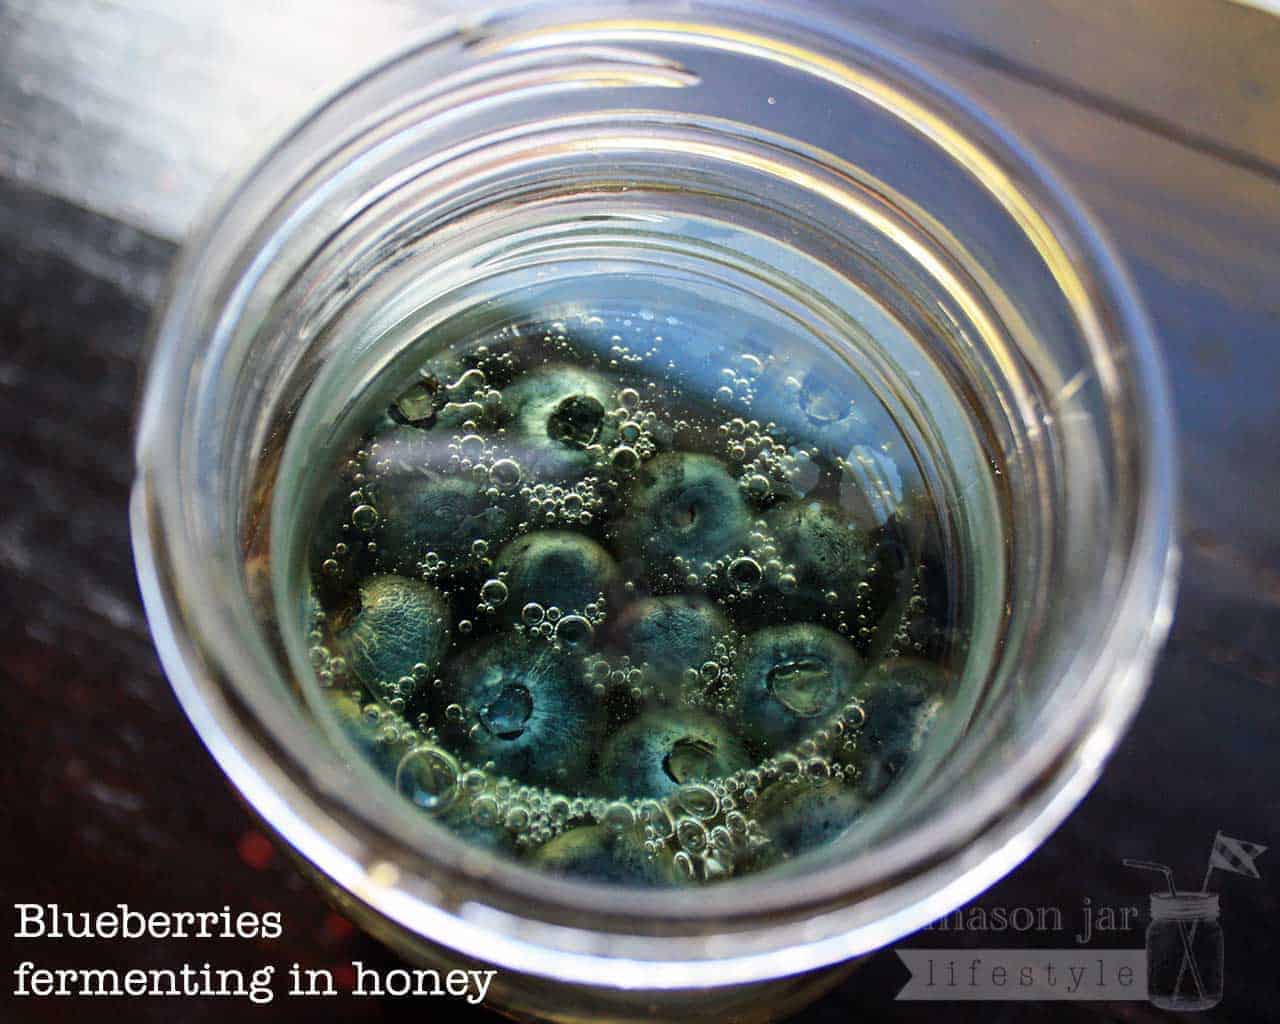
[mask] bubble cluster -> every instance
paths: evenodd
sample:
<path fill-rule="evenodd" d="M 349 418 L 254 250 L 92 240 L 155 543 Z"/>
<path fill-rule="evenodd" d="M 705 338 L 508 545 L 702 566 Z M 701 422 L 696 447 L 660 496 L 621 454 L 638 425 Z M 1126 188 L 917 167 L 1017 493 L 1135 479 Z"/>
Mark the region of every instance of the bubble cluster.
<path fill-rule="evenodd" d="M 769 867 L 836 839 L 915 761 L 952 688 L 944 656 L 952 637 L 939 622 L 948 594 L 929 567 L 928 500 L 884 445 L 858 435 L 869 399 L 853 383 L 799 368 L 766 347 L 702 358 L 677 319 L 641 310 L 626 316 L 578 314 L 549 322 L 511 324 L 431 358 L 381 406 L 334 475 L 308 546 L 312 586 L 302 625 L 321 694 L 342 735 L 412 806 L 478 846 L 523 859 L 549 872 L 623 885 L 666 886 L 717 882 Z"/>

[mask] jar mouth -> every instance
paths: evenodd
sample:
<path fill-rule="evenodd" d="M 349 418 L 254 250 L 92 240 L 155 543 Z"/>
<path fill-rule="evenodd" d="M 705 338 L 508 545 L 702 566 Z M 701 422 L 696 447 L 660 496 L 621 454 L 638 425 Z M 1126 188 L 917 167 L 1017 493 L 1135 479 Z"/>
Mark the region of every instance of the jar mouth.
<path fill-rule="evenodd" d="M 1069 812 L 1091 786 L 1145 691 L 1152 657 L 1168 625 L 1173 589 L 1173 444 L 1166 386 L 1149 328 L 1122 269 L 1088 218 L 1020 142 L 875 41 L 816 21 L 811 14 L 710 4 L 629 6 L 563 23 L 539 5 L 449 29 L 371 73 L 319 110 L 260 163 L 186 250 L 157 332 L 139 429 L 138 472 L 132 507 L 135 553 L 148 616 L 167 672 L 192 722 L 220 765 L 253 807 L 304 858 L 382 917 L 466 954 L 523 972 L 612 987 L 671 988 L 734 985 L 821 967 L 883 945 L 951 911 L 1021 862 Z M 414 118 L 450 119 L 449 104 L 463 96 L 465 110 L 492 103 L 495 83 L 467 62 L 479 59 L 488 75 L 550 75 L 558 89 L 684 89 L 707 75 L 693 57 L 776 68 L 779 87 L 799 76 L 901 121 L 918 144 L 937 151 L 985 189 L 1043 263 L 1096 360 L 1099 394 L 1117 409 L 1132 448 L 1124 522 L 1096 585 L 1110 612 L 1076 647 L 1039 667 L 1074 683 L 1038 710 L 1035 742 L 1017 745 L 1003 771 L 986 774 L 964 801 L 923 820 L 882 847 L 793 877 L 764 877 L 691 893 L 628 892 L 541 875 L 476 854 L 451 837 L 436 836 L 427 850 L 380 799 L 352 808 L 340 776 L 323 763 L 326 750 L 289 708 L 280 652 L 254 621 L 243 570 L 211 557 L 211 534 L 241 541 L 254 528 L 190 482 L 214 445 L 199 433 L 229 420 L 205 382 L 244 355 L 236 328 L 262 312 L 255 294 L 297 283 L 281 252 L 306 234 L 308 204 L 377 202 L 364 193 L 343 194 L 354 167 L 396 144 Z M 425 63 L 449 68 L 445 87 L 403 91 L 408 71 Z M 257 452 L 269 445 L 261 423 L 242 429 L 226 451 Z M 415 152 L 422 165 L 437 159 L 433 143 Z M 528 78 L 522 103 L 549 83 Z M 654 138 L 651 118 L 631 138 Z M 474 157 L 494 154 L 492 134 Z"/>
<path fill-rule="evenodd" d="M 1175 894 L 1163 893 L 1152 893 L 1150 899 L 1150 912 L 1153 920 L 1185 920 L 1199 918 L 1216 918 L 1219 914 L 1219 897 L 1218 893 L 1196 892 L 1180 892 Z"/>

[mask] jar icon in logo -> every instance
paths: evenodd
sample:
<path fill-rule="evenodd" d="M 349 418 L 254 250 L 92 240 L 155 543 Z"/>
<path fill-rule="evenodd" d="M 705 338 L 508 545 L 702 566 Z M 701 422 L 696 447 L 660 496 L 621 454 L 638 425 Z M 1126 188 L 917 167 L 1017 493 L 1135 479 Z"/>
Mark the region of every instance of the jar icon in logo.
<path fill-rule="evenodd" d="M 1184 1011 L 1209 1010 L 1221 1001 L 1223 993 L 1224 944 L 1219 918 L 1219 895 L 1207 890 L 1215 870 L 1260 879 L 1255 861 L 1268 847 L 1216 832 L 1200 891 L 1190 892 L 1177 889 L 1171 867 L 1154 861 L 1124 859 L 1125 866 L 1163 874 L 1168 891 L 1150 895 L 1151 920 L 1146 933 L 1148 999 L 1159 1008 Z"/>
<path fill-rule="evenodd" d="M 1149 1001 L 1158 1007 L 1172 1010 L 1195 1011 L 1208 1009 L 1220 1003 L 1223 992 L 1224 946 L 1222 929 L 1219 922 L 1219 897 L 1217 893 L 1195 892 L 1153 893 L 1150 898 L 1151 921 L 1146 932 Z"/>

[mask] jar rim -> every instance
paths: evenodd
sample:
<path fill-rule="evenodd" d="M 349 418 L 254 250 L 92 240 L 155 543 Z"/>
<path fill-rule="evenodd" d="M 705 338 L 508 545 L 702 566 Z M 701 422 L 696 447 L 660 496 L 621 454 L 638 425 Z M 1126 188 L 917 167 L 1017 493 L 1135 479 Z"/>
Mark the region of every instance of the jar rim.
<path fill-rule="evenodd" d="M 661 9 L 669 19 L 712 28 L 717 17 L 749 10 L 760 23 L 756 42 L 767 42 L 766 28 L 803 16 L 803 28 L 836 42 L 859 68 L 879 74 L 879 87 L 946 122 L 967 159 L 981 159 L 1016 179 L 1019 196 L 1032 195 L 1070 245 L 1088 301 L 1105 305 L 1109 329 L 1125 341 L 1137 383 L 1134 412 L 1143 441 L 1135 529 L 1111 626 L 1096 641 L 1074 700 L 1056 726 L 975 799 L 967 822 L 964 809 L 918 830 L 908 857 L 869 879 L 836 867 L 799 879 L 778 879 L 764 885 L 702 893 L 691 907 L 657 894 L 617 900 L 625 915 L 677 913 L 706 922 L 733 922 L 730 932 L 770 930 L 775 938 L 755 945 L 708 932 L 703 960 L 638 960 L 545 947 L 559 941 L 552 928 L 507 912 L 469 909 L 470 919 L 423 899 L 441 879 L 371 881 L 362 843 L 334 834 L 332 798 L 309 772 L 290 779 L 275 760 L 297 753 L 299 740 L 239 690 L 232 631 L 199 608 L 199 578 L 183 568 L 189 524 L 176 483 L 165 471 L 178 460 L 175 421 L 188 378 L 175 352 L 194 343 L 187 329 L 203 298 L 196 281 L 213 270 L 205 251 L 229 245 L 243 229 L 241 206 L 287 161 L 283 152 L 312 140 L 317 127 L 397 63 L 429 59 L 432 49 L 458 37 L 501 34 L 531 10 L 545 17 L 549 4 L 540 2 L 443 28 L 345 89 L 270 152 L 195 239 L 182 259 L 171 299 L 157 330 L 138 436 L 138 471 L 132 506 L 134 542 L 143 596 L 162 660 L 189 717 L 232 782 L 292 846 L 376 911 L 415 931 L 516 969 L 604 985 L 724 985 L 820 967 L 883 944 L 946 913 L 1012 869 L 1053 830 L 1091 786 L 1146 689 L 1150 663 L 1168 625 L 1176 557 L 1172 522 L 1173 440 L 1167 388 L 1150 329 L 1122 268 L 1087 215 L 1037 159 L 988 116 L 862 31 L 782 8 L 716 3 L 636 5 L 627 12 Z M 586 915 L 601 898 L 598 886 L 546 878 L 540 899 Z M 851 878 L 859 878 L 859 911 L 816 937 L 802 917 L 849 911 Z M 653 976 L 655 962 L 673 968 L 665 977 Z M 974 836 L 973 819 L 990 825 Z M 823 73 L 839 74 L 823 56 Z"/>
<path fill-rule="evenodd" d="M 1175 894 L 1160 892 L 1152 893 L 1150 897 L 1150 912 L 1153 920 L 1200 918 L 1216 918 L 1219 914 L 1219 894 L 1209 892 L 1179 891 Z"/>

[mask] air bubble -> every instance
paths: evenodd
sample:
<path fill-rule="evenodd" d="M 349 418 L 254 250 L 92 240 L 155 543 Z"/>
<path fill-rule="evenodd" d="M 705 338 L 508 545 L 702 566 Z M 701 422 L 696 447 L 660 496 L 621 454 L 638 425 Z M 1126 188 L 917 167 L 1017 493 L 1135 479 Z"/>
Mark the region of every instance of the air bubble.
<path fill-rule="evenodd" d="M 625 475 L 633 474 L 640 465 L 640 458 L 635 449 L 624 445 L 614 449 L 610 457 L 610 462 L 614 469 Z"/>
<path fill-rule="evenodd" d="M 521 618 L 524 623 L 531 626 L 542 622 L 545 615 L 545 611 L 542 605 L 536 602 L 530 602 L 523 607 L 521 613 Z"/>
<path fill-rule="evenodd" d="M 701 854 L 706 850 L 708 842 L 708 836 L 706 828 L 701 821 L 691 817 L 680 818 L 676 825 L 676 837 L 683 850 L 695 855 Z"/>
<path fill-rule="evenodd" d="M 479 825 L 483 827 L 491 827 L 497 824 L 500 813 L 500 809 L 497 799 L 490 795 L 482 795 L 474 800 L 471 806 L 471 818 Z"/>
<path fill-rule="evenodd" d="M 747 591 L 754 589 L 762 580 L 763 572 L 758 562 L 748 556 L 742 556 L 731 562 L 728 568 L 729 579 L 738 590 Z"/>
<path fill-rule="evenodd" d="M 521 466 L 514 460 L 507 458 L 496 461 L 490 468 L 488 474 L 491 482 L 504 491 L 512 491 L 519 483 L 522 476 Z"/>
<path fill-rule="evenodd" d="M 682 786 L 676 793 L 675 799 L 680 808 L 688 814 L 703 820 L 714 818 L 720 807 L 720 801 L 715 792 L 707 786 L 695 783 Z"/>
<path fill-rule="evenodd" d="M 482 586 L 480 592 L 481 600 L 493 607 L 500 607 L 508 598 L 508 589 L 505 583 L 501 580 L 494 578 L 486 581 Z"/>
<path fill-rule="evenodd" d="M 352 511 L 351 518 L 352 524 L 362 532 L 367 532 L 373 529 L 378 521 L 378 511 L 370 504 L 361 504 Z"/>
<path fill-rule="evenodd" d="M 569 819 L 571 811 L 570 802 L 562 796 L 552 797 L 548 805 L 547 811 L 550 821 L 557 825 L 562 825 Z"/>
<path fill-rule="evenodd" d="M 601 816 L 601 823 L 605 828 L 614 833 L 622 833 L 633 827 L 636 822 L 635 813 L 629 805 L 623 802 L 615 801 L 607 806 Z"/>
<path fill-rule="evenodd" d="M 436 747 L 424 746 L 412 750 L 402 758 L 396 769 L 395 780 L 396 788 L 423 809 L 435 815 L 449 808 L 457 798 L 459 787 L 459 768 L 455 759 L 448 753 Z"/>
<path fill-rule="evenodd" d="M 589 642 L 594 634 L 594 630 L 590 622 L 583 616 L 574 614 L 566 616 L 557 623 L 555 631 L 555 637 L 571 647 L 579 647 Z"/>

